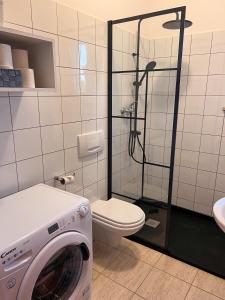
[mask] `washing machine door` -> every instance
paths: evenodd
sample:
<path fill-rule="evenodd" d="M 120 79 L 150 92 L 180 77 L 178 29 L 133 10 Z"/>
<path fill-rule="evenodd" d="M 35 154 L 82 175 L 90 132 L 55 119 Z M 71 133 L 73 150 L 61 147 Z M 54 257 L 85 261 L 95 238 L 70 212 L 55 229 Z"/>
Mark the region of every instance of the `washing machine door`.
<path fill-rule="evenodd" d="M 92 252 L 91 246 L 86 237 L 76 232 L 69 232 L 60 235 L 49 242 L 39 253 L 35 258 L 28 269 L 21 284 L 17 298 L 19 300 L 64 300 L 85 299 L 89 297 L 91 270 L 91 250 Z"/>

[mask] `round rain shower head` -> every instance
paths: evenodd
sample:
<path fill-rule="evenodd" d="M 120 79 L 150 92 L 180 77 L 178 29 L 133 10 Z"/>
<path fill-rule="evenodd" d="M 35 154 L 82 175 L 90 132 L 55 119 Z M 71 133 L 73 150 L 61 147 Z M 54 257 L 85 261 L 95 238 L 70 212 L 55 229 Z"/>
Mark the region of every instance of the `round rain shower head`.
<path fill-rule="evenodd" d="M 166 29 L 175 30 L 180 29 L 181 24 L 181 20 L 179 19 L 179 15 L 180 14 L 176 13 L 176 19 L 174 20 L 168 21 L 164 23 L 163 24 L 162 26 Z M 188 20 L 185 20 L 184 23 L 184 28 L 188 28 L 188 27 L 192 26 L 192 22 Z"/>

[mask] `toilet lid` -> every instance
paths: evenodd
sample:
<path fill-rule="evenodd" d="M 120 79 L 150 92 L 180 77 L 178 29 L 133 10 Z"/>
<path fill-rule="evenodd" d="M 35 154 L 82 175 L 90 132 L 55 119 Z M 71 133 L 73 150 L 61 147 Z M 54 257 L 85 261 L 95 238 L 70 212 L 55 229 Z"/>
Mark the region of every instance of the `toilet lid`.
<path fill-rule="evenodd" d="M 140 222 L 143 218 L 144 217 L 144 213 L 142 209 L 135 205 L 115 198 L 111 198 L 110 200 L 106 201 L 102 200 L 98 200 L 93 203 L 92 206 L 92 212 L 95 216 L 96 217 L 100 217 L 113 222 L 126 225 Z"/>

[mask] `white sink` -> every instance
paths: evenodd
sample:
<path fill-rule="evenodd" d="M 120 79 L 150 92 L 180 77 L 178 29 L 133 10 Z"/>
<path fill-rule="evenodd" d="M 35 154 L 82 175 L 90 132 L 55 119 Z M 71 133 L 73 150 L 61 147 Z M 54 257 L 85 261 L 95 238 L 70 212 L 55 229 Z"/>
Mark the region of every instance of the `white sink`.
<path fill-rule="evenodd" d="M 225 232 L 225 198 L 222 198 L 215 203 L 213 207 L 213 214 L 216 221 L 216 222 L 221 229 Z"/>

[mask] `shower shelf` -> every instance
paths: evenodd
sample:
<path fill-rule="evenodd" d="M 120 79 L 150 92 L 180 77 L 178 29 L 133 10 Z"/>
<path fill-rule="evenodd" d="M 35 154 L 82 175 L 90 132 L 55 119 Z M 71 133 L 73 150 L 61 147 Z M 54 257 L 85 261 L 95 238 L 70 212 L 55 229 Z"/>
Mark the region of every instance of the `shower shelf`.
<path fill-rule="evenodd" d="M 13 29 L 12 28 L 0 27 L 0 43 L 10 44 L 13 48 L 17 48 L 21 49 L 28 50 L 29 56 L 29 68 L 34 69 L 35 83 L 35 88 L 25 88 L 1 87 L 0 92 L 13 92 L 36 91 L 55 91 L 56 87 L 55 78 L 55 41 L 51 39 L 43 37 L 38 36 L 31 33 L 24 32 Z"/>

